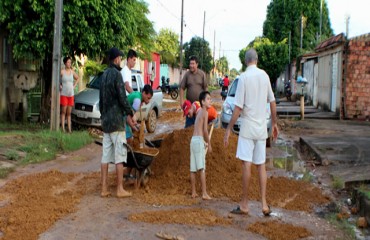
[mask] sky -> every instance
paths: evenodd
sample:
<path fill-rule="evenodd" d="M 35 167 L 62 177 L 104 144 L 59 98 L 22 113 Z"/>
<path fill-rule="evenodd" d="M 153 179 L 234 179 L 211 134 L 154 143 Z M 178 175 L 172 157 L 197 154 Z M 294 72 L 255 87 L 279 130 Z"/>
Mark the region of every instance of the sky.
<path fill-rule="evenodd" d="M 205 16 L 204 38 L 209 42 L 212 52 L 215 50 L 215 59 L 224 56 L 229 60 L 229 68 L 241 69 L 241 63 L 238 56 L 240 50 L 246 46 L 256 37 L 262 35 L 263 23 L 266 17 L 267 7 L 271 0 L 230 0 L 226 1 L 214 0 L 184 0 L 184 18 L 183 43 L 190 41 L 192 37 L 196 36 L 203 37 L 204 12 Z M 346 31 L 345 16 L 350 15 L 349 26 L 349 38 L 368 33 L 370 33 L 369 8 L 370 0 L 324 0 L 328 6 L 331 25 L 335 35 Z M 154 27 L 157 33 L 162 28 L 168 28 L 174 31 L 180 35 L 181 31 L 181 4 L 182 0 L 146 0 L 150 13 L 147 17 L 154 23 Z"/>

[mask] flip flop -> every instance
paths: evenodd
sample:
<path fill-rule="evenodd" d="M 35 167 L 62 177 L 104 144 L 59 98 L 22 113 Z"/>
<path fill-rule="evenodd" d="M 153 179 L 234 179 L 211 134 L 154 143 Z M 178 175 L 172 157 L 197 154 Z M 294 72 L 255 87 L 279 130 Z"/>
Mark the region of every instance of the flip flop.
<path fill-rule="evenodd" d="M 268 210 L 262 210 L 263 215 L 266 216 L 270 216 L 272 212 L 271 208 L 269 207 L 271 206 L 268 206 Z"/>
<path fill-rule="evenodd" d="M 230 213 L 235 214 L 243 215 L 247 215 L 250 213 L 241 210 L 240 206 L 237 206 L 237 207 L 230 212 Z"/>

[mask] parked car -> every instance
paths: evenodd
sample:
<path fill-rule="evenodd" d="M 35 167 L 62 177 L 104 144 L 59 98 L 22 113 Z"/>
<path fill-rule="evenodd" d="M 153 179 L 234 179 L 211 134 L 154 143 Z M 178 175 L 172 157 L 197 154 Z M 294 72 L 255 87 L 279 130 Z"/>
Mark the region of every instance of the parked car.
<path fill-rule="evenodd" d="M 231 119 L 235 106 L 235 97 L 237 86 L 239 79 L 240 78 L 236 78 L 231 85 L 227 94 L 225 92 L 226 98 L 223 105 L 221 115 L 221 119 L 222 127 L 226 129 Z M 271 139 L 272 141 L 271 132 L 272 134 L 271 125 L 271 116 L 270 105 L 268 102 L 266 105 L 266 114 L 268 137 L 266 140 L 266 144 L 268 147 L 271 146 Z M 240 116 L 232 128 L 232 129 L 234 133 L 239 134 L 241 121 Z M 222 94 L 224 93 L 223 91 Z"/>
<path fill-rule="evenodd" d="M 75 95 L 75 103 L 71 113 L 71 117 L 74 124 L 76 124 L 88 126 L 101 127 L 101 123 L 99 107 L 99 91 L 102 72 L 96 76 L 87 84 L 87 88 L 79 93 Z M 149 103 L 142 106 L 142 119 L 140 118 L 140 114 L 138 111 L 136 114 L 138 120 L 144 120 L 146 125 L 147 131 L 151 133 L 155 131 L 157 122 L 157 118 L 161 115 L 162 109 L 163 93 L 159 90 L 153 90 L 154 93 L 152 98 Z M 144 84 L 140 71 L 132 70 L 132 87 L 134 91 L 142 91 Z"/>

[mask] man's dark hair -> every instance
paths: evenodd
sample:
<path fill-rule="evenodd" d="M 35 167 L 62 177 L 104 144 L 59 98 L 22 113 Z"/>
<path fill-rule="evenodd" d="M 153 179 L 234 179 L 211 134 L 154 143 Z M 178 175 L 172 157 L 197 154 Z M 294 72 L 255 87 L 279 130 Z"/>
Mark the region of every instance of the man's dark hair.
<path fill-rule="evenodd" d="M 71 57 L 68 56 L 63 58 L 63 62 L 65 65 L 67 61 L 72 59 L 71 58 Z"/>
<path fill-rule="evenodd" d="M 205 100 L 207 95 L 211 96 L 210 95 L 210 92 L 208 91 L 202 91 L 199 96 L 199 100 L 201 107 L 203 107 L 202 102 L 204 100 Z"/>
<path fill-rule="evenodd" d="M 146 84 L 147 85 L 144 85 L 142 92 L 145 92 L 147 94 L 151 94 L 149 95 L 153 96 L 153 90 L 150 85 Z"/>
<path fill-rule="evenodd" d="M 189 58 L 189 62 L 191 61 L 195 61 L 198 65 L 198 58 L 197 57 L 193 55 L 194 56 L 190 56 Z"/>
<path fill-rule="evenodd" d="M 135 50 L 131 49 L 130 49 L 127 54 L 127 60 L 130 58 L 136 57 L 137 59 L 137 54 Z"/>

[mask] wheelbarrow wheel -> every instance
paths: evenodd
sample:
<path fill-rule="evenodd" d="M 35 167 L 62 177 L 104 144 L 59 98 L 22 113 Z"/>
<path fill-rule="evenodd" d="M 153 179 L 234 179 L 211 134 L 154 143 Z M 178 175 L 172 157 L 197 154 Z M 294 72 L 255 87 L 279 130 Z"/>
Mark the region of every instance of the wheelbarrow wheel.
<path fill-rule="evenodd" d="M 176 99 L 178 98 L 178 91 L 175 89 L 171 91 L 171 98 L 175 100 Z"/>
<path fill-rule="evenodd" d="M 143 187 L 145 187 L 147 184 L 149 180 L 149 173 L 148 169 L 147 169 L 143 171 L 140 177 L 140 185 Z"/>

